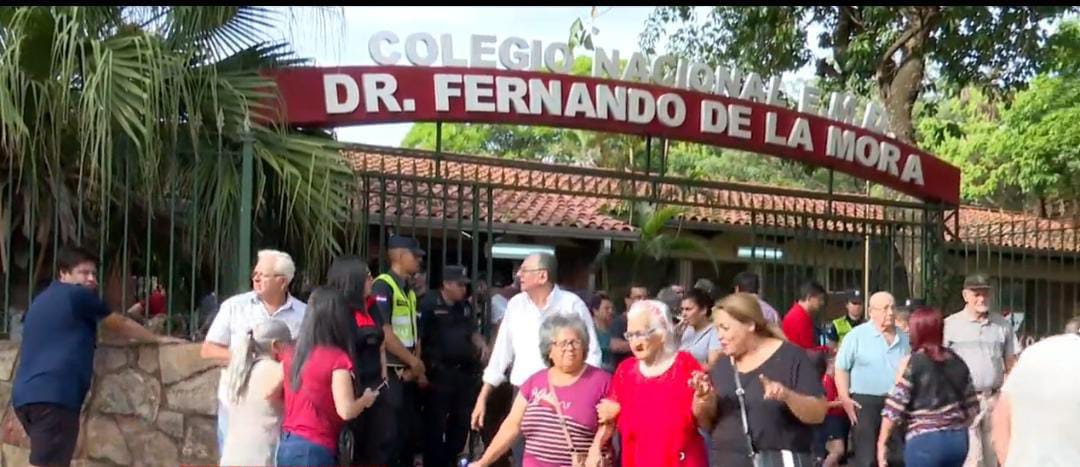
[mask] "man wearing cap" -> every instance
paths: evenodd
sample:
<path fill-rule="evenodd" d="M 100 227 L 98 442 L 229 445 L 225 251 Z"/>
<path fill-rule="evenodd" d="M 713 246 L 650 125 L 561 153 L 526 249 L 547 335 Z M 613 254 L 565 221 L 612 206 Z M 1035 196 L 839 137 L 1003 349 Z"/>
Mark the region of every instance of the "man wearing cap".
<path fill-rule="evenodd" d="M 485 343 L 477 328 L 476 316 L 467 300 L 469 283 L 468 273 L 465 267 L 451 264 L 443 269 L 441 287 L 425 294 L 419 303 L 421 340 L 424 349 L 423 358 L 431 383 L 425 395 L 424 414 L 424 467 L 454 467 L 455 456 L 464 448 L 468 433 L 470 412 L 479 381 L 480 364 L 488 352 Z"/>
<path fill-rule="evenodd" d="M 947 318 L 944 325 L 944 344 L 961 357 L 968 367 L 980 404 L 980 410 L 969 431 L 969 449 L 965 467 L 996 467 L 998 463 L 991 441 L 991 410 L 995 403 L 1006 374 L 1015 362 L 1015 334 L 1011 324 L 997 312 L 990 310 L 993 292 L 989 277 L 985 274 L 978 273 L 966 276 L 962 291 L 965 307 Z"/>
<path fill-rule="evenodd" d="M 825 332 L 829 348 L 835 351 L 842 342 L 845 336 L 855 327 L 864 322 L 863 299 L 860 290 L 852 290 L 847 293 L 846 310 L 845 315 L 833 320 L 826 328 Z"/>
<path fill-rule="evenodd" d="M 417 383 L 427 384 L 426 368 L 420 357 L 422 347 L 418 337 L 417 298 L 409 279 L 420 270 L 421 259 L 426 255 L 415 239 L 401 236 L 391 236 L 387 245 L 390 266 L 388 271 L 376 277 L 372 289 L 376 309 L 380 315 L 384 330 L 388 372 L 388 385 L 383 395 L 390 410 L 397 415 L 394 420 L 398 426 L 387 426 L 386 429 L 398 433 L 393 437 L 387 437 L 388 445 L 383 447 L 384 451 L 390 453 L 391 465 L 413 467 L 414 455 L 412 437 L 418 416 L 417 403 Z"/>

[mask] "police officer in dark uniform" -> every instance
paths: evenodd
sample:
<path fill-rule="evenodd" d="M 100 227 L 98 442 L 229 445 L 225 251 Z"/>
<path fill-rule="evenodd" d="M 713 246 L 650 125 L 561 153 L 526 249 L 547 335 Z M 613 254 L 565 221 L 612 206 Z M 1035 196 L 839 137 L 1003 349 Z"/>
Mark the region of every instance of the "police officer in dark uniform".
<path fill-rule="evenodd" d="M 472 406 L 480 380 L 481 363 L 486 346 L 477 326 L 477 317 L 467 300 L 469 283 L 466 267 L 451 265 L 443 269 L 441 287 L 426 293 L 419 303 L 421 343 L 424 350 L 423 357 L 430 383 L 425 395 L 424 414 L 424 467 L 450 467 L 456 465 L 457 456 L 463 449 L 467 440 Z"/>
<path fill-rule="evenodd" d="M 410 278 L 420 271 L 421 259 L 426 255 L 414 238 L 400 236 L 391 236 L 386 244 L 390 266 L 388 271 L 376 277 L 372 287 L 372 295 L 384 333 L 387 364 L 388 385 L 381 397 L 385 399 L 393 418 L 389 420 L 384 429 L 396 435 L 388 436 L 382 449 L 386 453 L 391 467 L 413 467 L 415 454 L 414 439 L 419 429 L 419 415 L 418 385 L 422 387 L 427 385 L 426 368 L 421 358 L 423 346 L 418 337 L 417 297 L 412 287 Z"/>
<path fill-rule="evenodd" d="M 851 290 L 847 292 L 847 299 L 845 302 L 845 314 L 828 323 L 825 327 L 825 336 L 827 341 L 827 345 L 834 351 L 838 350 L 843 338 L 855 327 L 865 322 L 865 314 L 863 306 L 863 294 L 858 290 Z"/>

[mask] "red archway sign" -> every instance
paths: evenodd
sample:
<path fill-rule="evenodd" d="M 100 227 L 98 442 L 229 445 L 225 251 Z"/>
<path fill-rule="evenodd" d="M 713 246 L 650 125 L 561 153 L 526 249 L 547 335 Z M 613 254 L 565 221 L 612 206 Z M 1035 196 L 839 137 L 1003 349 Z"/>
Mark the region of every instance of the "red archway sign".
<path fill-rule="evenodd" d="M 690 90 L 600 78 L 502 69 L 404 66 L 359 66 L 355 67 L 289 68 L 268 72 L 279 88 L 279 120 L 292 125 L 321 127 L 427 121 L 458 122 L 549 126 L 660 137 L 761 153 L 833 169 L 878 183 L 928 202 L 959 204 L 960 170 L 920 149 L 866 129 L 813 114 L 758 102 Z"/>

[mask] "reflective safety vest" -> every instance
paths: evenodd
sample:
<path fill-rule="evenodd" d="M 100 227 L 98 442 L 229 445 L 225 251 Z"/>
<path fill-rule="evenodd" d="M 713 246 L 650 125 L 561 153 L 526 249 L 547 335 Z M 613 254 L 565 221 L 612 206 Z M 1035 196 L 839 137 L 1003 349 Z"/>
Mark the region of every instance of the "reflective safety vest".
<path fill-rule="evenodd" d="M 836 319 L 832 322 L 837 334 L 838 339 L 837 343 L 841 343 L 846 334 L 850 332 L 853 328 L 846 315 Z"/>
<path fill-rule="evenodd" d="M 389 285 L 393 293 L 392 304 L 391 322 L 394 333 L 404 346 L 408 348 L 416 347 L 417 311 L 417 299 L 414 291 L 409 290 L 407 297 L 391 275 L 383 273 L 374 280 L 384 282 Z"/>

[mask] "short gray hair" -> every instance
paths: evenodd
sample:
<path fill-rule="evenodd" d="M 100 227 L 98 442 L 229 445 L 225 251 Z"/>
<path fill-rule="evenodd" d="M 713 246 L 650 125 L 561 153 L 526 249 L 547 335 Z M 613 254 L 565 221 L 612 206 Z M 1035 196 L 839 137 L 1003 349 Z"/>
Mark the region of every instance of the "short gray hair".
<path fill-rule="evenodd" d="M 270 249 L 263 249 L 258 252 L 257 256 L 259 260 L 270 258 L 274 259 L 274 264 L 273 268 L 276 273 L 281 274 L 286 277 L 287 281 L 290 282 L 294 279 L 296 269 L 295 264 L 289 254 L 281 251 Z"/>
<path fill-rule="evenodd" d="M 557 280 L 557 271 L 558 265 L 556 257 L 554 255 L 547 253 L 540 252 L 538 253 L 534 253 L 537 259 L 537 268 L 547 271 L 549 280 L 553 285 Z"/>
<path fill-rule="evenodd" d="M 563 329 L 570 329 L 574 331 L 582 342 L 582 353 L 583 357 L 587 355 L 590 344 L 589 332 L 586 323 L 581 317 L 576 314 L 566 314 L 557 312 L 549 315 L 543 320 L 539 332 L 540 342 L 539 347 L 541 356 L 547 366 L 551 367 L 553 364 L 549 356 L 558 332 Z"/>
<path fill-rule="evenodd" d="M 627 320 L 641 314 L 647 314 L 650 319 L 650 328 L 655 329 L 661 332 L 664 340 L 664 348 L 666 352 L 674 353 L 678 350 L 679 344 L 679 336 L 675 335 L 674 326 L 670 317 L 668 307 L 664 302 L 653 299 L 648 300 L 642 300 L 633 304 L 627 313 Z"/>

